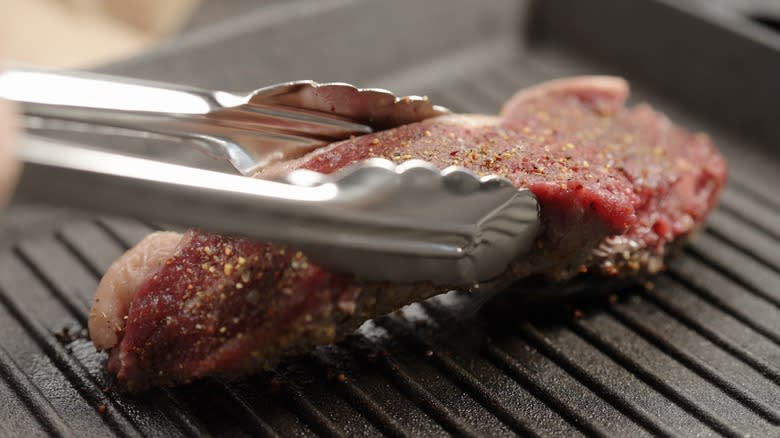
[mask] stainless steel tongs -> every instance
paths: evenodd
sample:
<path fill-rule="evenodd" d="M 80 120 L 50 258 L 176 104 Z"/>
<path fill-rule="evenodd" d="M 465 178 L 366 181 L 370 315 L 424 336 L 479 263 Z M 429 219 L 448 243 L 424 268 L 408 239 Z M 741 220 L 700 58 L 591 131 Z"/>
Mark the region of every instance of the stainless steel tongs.
<path fill-rule="evenodd" d="M 364 279 L 408 282 L 429 280 L 441 284 L 461 284 L 487 280 L 503 272 L 508 263 L 530 249 L 539 229 L 537 200 L 526 190 L 517 190 L 508 180 L 494 176 L 480 178 L 462 168 L 437 169 L 425 162 L 411 161 L 395 167 L 390 161 L 376 159 L 356 164 L 329 176 L 301 170 L 288 174 L 283 181 L 267 181 L 122 155 L 29 135 L 20 153 L 26 167 L 15 198 L 17 202 L 51 203 L 236 234 L 291 244 L 307 252 L 317 262 L 332 269 L 351 272 Z M 213 155 L 227 159 L 242 175 L 252 175 L 268 164 L 336 140 L 417 121 L 447 112 L 418 97 L 397 98 L 386 90 L 361 90 L 346 84 L 318 84 L 308 81 L 286 83 L 243 94 L 237 94 L 103 76 L 35 70 L 15 70 L 0 74 L 0 96 L 22 102 L 28 128 L 91 129 L 108 127 L 110 133 L 151 133 L 196 144 Z"/>

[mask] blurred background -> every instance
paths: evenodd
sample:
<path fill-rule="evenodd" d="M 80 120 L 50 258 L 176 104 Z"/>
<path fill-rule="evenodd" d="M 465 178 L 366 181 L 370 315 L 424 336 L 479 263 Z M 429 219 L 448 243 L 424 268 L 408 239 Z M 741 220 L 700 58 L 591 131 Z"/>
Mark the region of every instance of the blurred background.
<path fill-rule="evenodd" d="M 176 31 L 189 22 L 200 6 L 200 0 L 169 0 L 161 2 L 153 0 L 39 0 L 21 1 L 1 0 L 0 5 L 3 11 L 1 49 L 10 60 L 39 65 L 63 67 L 84 67 L 106 62 L 137 53 Z M 230 9 L 239 2 L 230 0 L 226 2 L 209 2 L 213 4 L 224 4 Z"/>
<path fill-rule="evenodd" d="M 262 9 L 274 3 L 286 3 L 281 0 L 89 0 L 0 0 L 0 11 L 4 11 L 0 23 L 0 52 L 13 61 L 57 67 L 89 67 L 136 54 L 174 35 Z M 678 3 L 699 3 L 752 12 L 756 21 L 770 28 L 778 28 L 780 22 L 777 18 L 780 4 L 777 0 L 685 0 Z"/>

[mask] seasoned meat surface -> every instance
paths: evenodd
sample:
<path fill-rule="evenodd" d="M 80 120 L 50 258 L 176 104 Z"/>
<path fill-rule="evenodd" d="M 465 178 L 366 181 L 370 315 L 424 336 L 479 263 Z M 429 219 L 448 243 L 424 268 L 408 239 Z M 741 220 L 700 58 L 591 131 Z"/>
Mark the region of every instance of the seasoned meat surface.
<path fill-rule="evenodd" d="M 328 173 L 365 158 L 382 157 L 398 162 L 421 158 L 441 167 L 460 165 L 479 173 L 504 175 L 519 187 L 527 187 L 539 198 L 544 228 L 531 255 L 513 263 L 500 278 L 490 284 L 493 288 L 533 275 L 561 282 L 585 271 L 597 276 L 638 277 L 661 270 L 669 246 L 688 237 L 714 207 L 727 172 L 725 163 L 706 135 L 692 134 L 676 126 L 648 106 L 623 107 L 629 89 L 623 80 L 610 77 L 584 77 L 550 82 L 520 92 L 509 101 L 498 116 L 448 115 L 329 145 L 303 157 L 268 168 L 261 177 L 272 177 L 299 167 Z M 108 366 L 130 390 L 184 382 L 209 375 L 238 376 L 268 367 L 282 358 L 343 337 L 366 320 L 449 289 L 422 283 L 409 285 L 360 282 L 346 274 L 325 271 L 294 248 L 190 230 L 165 260 L 117 287 L 110 279 L 127 272 L 123 259 L 114 264 L 102 283 L 90 321 L 90 332 L 98 347 L 112 350 Z M 94 309 L 105 308 L 112 297 L 124 304 L 110 304 L 111 309 L 127 309 L 127 315 L 103 315 Z M 113 286 L 116 292 L 105 292 L 104 283 Z M 146 241 L 146 252 L 156 247 Z"/>

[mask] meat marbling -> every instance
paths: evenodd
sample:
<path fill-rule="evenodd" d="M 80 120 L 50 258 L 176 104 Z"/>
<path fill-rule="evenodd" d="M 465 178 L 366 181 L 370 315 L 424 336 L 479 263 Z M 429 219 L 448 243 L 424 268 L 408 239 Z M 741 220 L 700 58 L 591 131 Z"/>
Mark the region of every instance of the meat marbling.
<path fill-rule="evenodd" d="M 726 164 L 706 135 L 686 132 L 646 105 L 624 108 L 629 86 L 622 79 L 610 77 L 581 77 L 545 83 L 517 93 L 504 107 L 499 116 L 448 115 L 329 145 L 296 159 L 269 168 L 260 176 L 269 178 L 299 167 L 329 173 L 362 159 L 379 156 L 398 162 L 420 158 L 441 167 L 460 165 L 482 174 L 502 174 L 519 187 L 528 187 L 540 201 L 544 230 L 531 254 L 513 263 L 501 277 L 483 286 L 481 290 L 499 287 L 532 275 L 562 282 L 584 271 L 597 276 L 639 277 L 661 271 L 670 245 L 683 241 L 701 224 L 715 205 L 726 176 Z M 466 285 L 396 284 L 358 281 L 349 275 L 325 271 L 294 248 L 191 230 L 182 237 L 171 233 L 152 235 L 113 264 L 100 284 L 89 322 L 90 334 L 98 349 L 110 349 L 109 368 L 130 391 L 152 386 L 181 383 L 211 375 L 236 377 L 271 366 L 283 358 L 344 337 L 364 321 L 453 288 Z"/>

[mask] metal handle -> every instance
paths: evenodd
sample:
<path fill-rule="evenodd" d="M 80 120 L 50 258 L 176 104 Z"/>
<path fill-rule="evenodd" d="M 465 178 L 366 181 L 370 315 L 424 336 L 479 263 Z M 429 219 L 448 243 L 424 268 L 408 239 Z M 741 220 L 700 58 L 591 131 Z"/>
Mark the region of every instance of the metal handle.
<path fill-rule="evenodd" d="M 59 118 L 69 118 L 78 117 L 86 120 L 92 117 L 102 118 L 106 111 L 117 111 L 138 116 L 145 114 L 190 115 L 205 114 L 212 110 L 219 95 L 193 87 L 76 71 L 62 71 L 31 68 L 11 69 L 0 73 L 0 97 L 22 103 L 27 114 Z M 224 93 L 226 100 L 235 100 L 240 98 Z"/>
<path fill-rule="evenodd" d="M 371 188 L 366 186 L 357 193 L 340 190 L 336 184 L 320 184 L 308 187 L 243 177 L 104 152 L 71 145 L 56 140 L 26 136 L 20 155 L 25 167 L 13 201 L 19 203 L 45 203 L 95 211 L 105 214 L 134 216 L 140 219 L 201 228 L 212 231 L 303 245 L 324 245 L 334 248 L 347 248 L 455 258 L 461 254 L 457 247 L 428 243 L 414 239 L 388 239 L 383 246 L 376 238 L 376 227 L 405 228 L 412 226 L 390 218 L 374 218 L 357 210 L 350 211 L 349 205 L 370 204 Z"/>
<path fill-rule="evenodd" d="M 26 68 L 0 72 L 0 97 L 21 103 L 27 129 L 48 129 L 93 132 L 96 126 L 120 128 L 131 132 L 115 131 L 109 133 L 129 135 L 133 132 L 145 135 L 152 133 L 178 140 L 195 140 L 205 138 L 209 141 L 191 142 L 187 143 L 203 148 L 210 154 L 222 157 L 225 152 L 215 146 L 213 140 L 228 130 L 236 131 L 235 127 L 227 128 L 208 121 L 207 115 L 214 109 L 226 103 L 235 104 L 241 97 L 222 92 L 213 92 L 185 86 L 75 71 L 63 71 Z M 219 102 L 220 95 L 226 102 Z"/>
<path fill-rule="evenodd" d="M 213 157 L 227 160 L 243 174 L 249 174 L 267 162 L 268 156 L 273 157 L 289 149 L 305 150 L 322 143 L 327 136 L 346 137 L 351 134 L 370 132 L 370 127 L 330 117 L 326 119 L 300 109 L 254 104 L 251 109 L 240 110 L 249 100 L 250 96 L 219 91 L 205 90 L 187 86 L 75 71 L 48 70 L 27 68 L 0 72 L 0 97 L 19 102 L 24 114 L 25 127 L 30 131 L 46 130 L 94 133 L 146 138 L 154 135 L 197 148 Z M 289 129 L 312 129 L 314 125 L 320 137 L 308 137 L 290 134 Z"/>
<path fill-rule="evenodd" d="M 290 184 L 231 175 L 77 147 L 55 140 L 26 137 L 20 155 L 26 165 L 14 201 L 54 204 L 187 226 L 289 244 L 306 251 L 317 263 L 335 270 L 352 272 L 366 279 L 404 281 L 432 281 L 447 284 L 460 284 L 487 279 L 499 274 L 509 262 L 527 250 L 538 232 L 537 203 L 531 192 L 516 190 L 509 181 L 498 178 L 481 179 L 461 169 L 439 170 L 426 163 L 407 163 L 399 167 L 385 160 L 354 165 L 330 176 L 307 171 L 289 174 Z"/>

